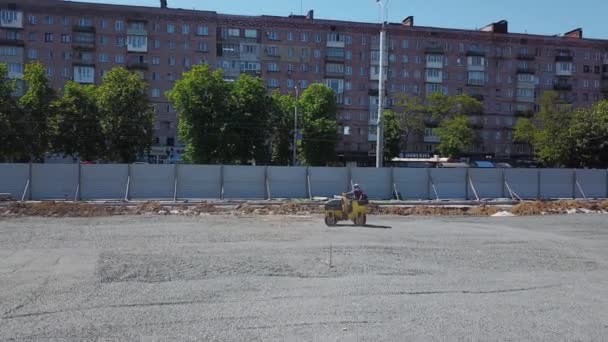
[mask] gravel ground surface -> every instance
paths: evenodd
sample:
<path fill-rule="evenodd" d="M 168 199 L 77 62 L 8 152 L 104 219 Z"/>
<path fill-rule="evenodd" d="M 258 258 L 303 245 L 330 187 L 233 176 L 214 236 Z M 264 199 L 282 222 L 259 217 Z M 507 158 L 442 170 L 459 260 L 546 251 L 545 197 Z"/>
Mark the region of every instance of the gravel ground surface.
<path fill-rule="evenodd" d="M 35 341 L 267 341 L 340 341 L 479 340 L 608 341 L 608 216 L 592 214 L 542 217 L 460 218 L 369 217 L 373 227 L 324 227 L 321 217 L 235 217 L 123 216 L 104 218 L 0 218 L 0 340 Z"/>

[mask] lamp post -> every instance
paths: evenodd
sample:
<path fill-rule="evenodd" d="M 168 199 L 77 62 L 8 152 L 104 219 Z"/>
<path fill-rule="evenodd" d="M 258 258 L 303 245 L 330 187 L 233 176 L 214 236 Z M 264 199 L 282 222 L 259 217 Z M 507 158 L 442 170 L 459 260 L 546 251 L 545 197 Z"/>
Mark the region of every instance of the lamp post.
<path fill-rule="evenodd" d="M 297 142 L 298 134 L 297 130 L 298 110 L 298 109 L 299 87 L 299 85 L 298 87 L 299 82 L 295 82 L 295 88 L 296 100 L 294 110 L 294 122 L 293 143 L 293 155 L 292 166 L 296 166 L 297 158 Z"/>
<path fill-rule="evenodd" d="M 381 15 L 381 21 L 379 62 L 379 84 L 378 88 L 379 92 L 378 99 L 378 107 L 376 153 L 376 167 L 379 168 L 383 167 L 384 148 L 383 143 L 384 139 L 383 138 L 383 117 L 384 95 L 384 70 L 385 66 L 384 63 L 385 57 L 386 31 L 387 7 L 389 0 L 376 0 L 380 7 Z"/>

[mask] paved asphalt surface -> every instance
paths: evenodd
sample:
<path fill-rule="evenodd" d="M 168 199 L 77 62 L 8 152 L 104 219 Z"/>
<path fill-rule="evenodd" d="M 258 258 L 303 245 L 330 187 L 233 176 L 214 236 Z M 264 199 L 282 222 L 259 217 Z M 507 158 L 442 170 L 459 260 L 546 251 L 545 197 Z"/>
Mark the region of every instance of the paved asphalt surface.
<path fill-rule="evenodd" d="M 438 340 L 587 341 L 608 341 L 608 215 L 597 215 L 521 218 L 414 218 L 372 217 L 369 222 L 383 227 L 346 227 L 326 228 L 319 217 L 298 218 L 280 217 L 120 217 L 85 219 L 18 218 L 0 220 L 0 340 L 69 341 L 386 341 Z"/>

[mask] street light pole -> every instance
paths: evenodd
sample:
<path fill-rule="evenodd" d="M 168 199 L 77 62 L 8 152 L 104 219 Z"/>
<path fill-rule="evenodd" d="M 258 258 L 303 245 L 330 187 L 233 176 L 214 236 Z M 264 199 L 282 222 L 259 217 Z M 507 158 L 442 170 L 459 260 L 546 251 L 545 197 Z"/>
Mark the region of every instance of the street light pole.
<path fill-rule="evenodd" d="M 384 148 L 383 143 L 384 142 L 383 135 L 383 117 L 384 95 L 384 68 L 386 36 L 386 29 L 385 25 L 386 21 L 386 10 L 389 0 L 377 0 L 376 2 L 380 5 L 381 15 L 380 45 L 379 60 L 379 82 L 378 91 L 379 91 L 378 100 L 377 136 L 376 155 L 376 167 L 379 168 L 383 167 Z"/>
<path fill-rule="evenodd" d="M 297 142 L 298 134 L 297 129 L 298 111 L 298 107 L 299 89 L 297 81 L 295 85 L 295 90 L 296 98 L 294 112 L 294 123 L 293 144 L 293 155 L 292 166 L 296 166 L 297 158 Z"/>

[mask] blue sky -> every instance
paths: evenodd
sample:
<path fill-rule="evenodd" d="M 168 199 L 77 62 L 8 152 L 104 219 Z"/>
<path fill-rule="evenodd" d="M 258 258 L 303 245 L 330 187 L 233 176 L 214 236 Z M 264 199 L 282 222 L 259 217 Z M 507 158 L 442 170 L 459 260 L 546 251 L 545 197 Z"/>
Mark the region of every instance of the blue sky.
<path fill-rule="evenodd" d="M 389 21 L 399 22 L 408 15 L 414 15 L 418 26 L 435 26 L 468 29 L 474 29 L 502 19 L 508 20 L 511 32 L 542 34 L 562 34 L 575 28 L 583 27 L 585 37 L 608 39 L 608 25 L 605 18 L 608 14 L 608 0 L 508 0 L 504 1 L 494 0 L 389 0 Z M 284 16 L 291 13 L 300 14 L 300 1 L 305 12 L 309 9 L 315 9 L 315 17 L 358 21 L 377 22 L 379 17 L 375 0 L 168 0 L 169 7 L 208 10 L 232 14 L 255 15 L 263 14 Z M 158 6 L 160 0 L 88 0 L 85 2 L 96 2 L 150 6 Z"/>

